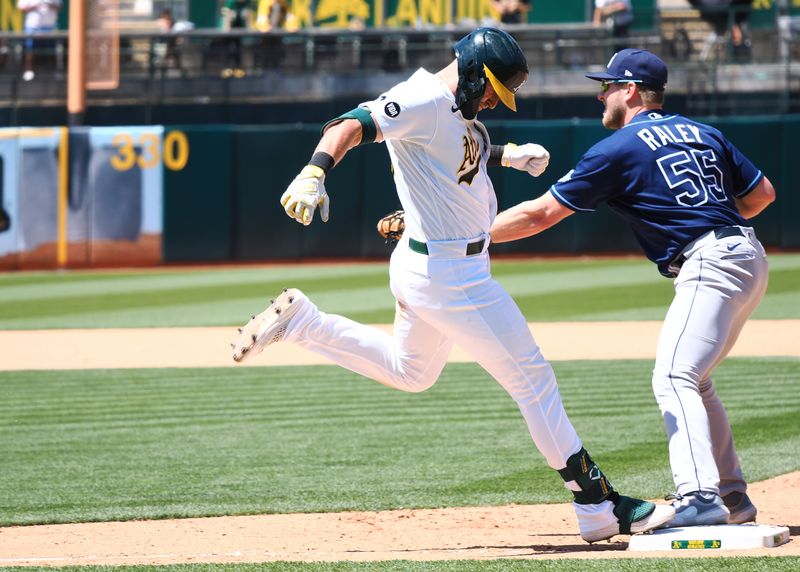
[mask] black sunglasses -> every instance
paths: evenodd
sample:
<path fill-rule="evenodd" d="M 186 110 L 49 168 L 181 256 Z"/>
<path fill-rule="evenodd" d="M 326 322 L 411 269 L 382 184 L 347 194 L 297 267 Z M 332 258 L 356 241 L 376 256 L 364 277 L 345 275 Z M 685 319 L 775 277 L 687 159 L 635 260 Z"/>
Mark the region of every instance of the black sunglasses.
<path fill-rule="evenodd" d="M 606 93 L 609 89 L 611 84 L 622 83 L 642 83 L 642 80 L 602 80 L 601 83 L 601 92 Z"/>

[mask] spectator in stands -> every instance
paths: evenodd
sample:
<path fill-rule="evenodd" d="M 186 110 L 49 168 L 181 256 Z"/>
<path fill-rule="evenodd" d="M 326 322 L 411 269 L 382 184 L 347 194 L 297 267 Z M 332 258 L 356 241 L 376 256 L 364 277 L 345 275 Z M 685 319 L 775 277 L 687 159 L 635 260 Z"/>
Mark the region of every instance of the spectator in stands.
<path fill-rule="evenodd" d="M 163 68 L 180 68 L 180 56 L 178 46 L 179 37 L 171 36 L 160 38 L 154 45 L 154 54 L 157 65 Z M 171 10 L 168 8 L 162 10 L 156 23 L 160 33 L 165 34 L 171 34 L 175 28 L 175 21 Z"/>
<path fill-rule="evenodd" d="M 749 33 L 749 19 L 753 3 L 753 0 L 732 0 L 733 12 L 733 21 L 731 24 L 731 40 L 735 56 L 749 56 L 751 52 L 752 44 Z"/>
<path fill-rule="evenodd" d="M 267 33 L 275 30 L 298 31 L 298 20 L 290 11 L 289 0 L 259 0 L 257 7 L 255 26 L 258 31 Z M 256 53 L 257 65 L 263 68 L 279 68 L 285 52 L 285 47 L 281 39 L 265 35 L 260 39 L 259 48 Z"/>
<path fill-rule="evenodd" d="M 50 32 L 55 30 L 59 11 L 62 5 L 62 0 L 17 0 L 17 7 L 24 15 L 24 31 L 26 35 Z M 40 41 L 34 42 L 33 38 L 29 37 L 25 41 L 25 69 L 23 76 L 23 81 L 30 81 L 34 79 L 35 75 L 33 68 L 34 58 L 34 48 L 38 48 L 48 44 Z"/>
<path fill-rule="evenodd" d="M 241 30 L 250 28 L 252 19 L 252 0 L 224 0 L 221 10 L 220 26 L 223 31 L 229 32 L 235 30 Z M 222 72 L 222 77 L 244 77 L 246 71 L 242 68 L 241 53 L 242 38 L 238 36 L 230 37 L 225 43 L 226 47 L 226 54 L 228 66 Z"/>
<path fill-rule="evenodd" d="M 604 26 L 609 29 L 614 40 L 613 49 L 615 53 L 627 47 L 627 39 L 630 27 L 634 19 L 632 7 L 630 0 L 594 0 L 593 24 L 597 27 Z"/>
<path fill-rule="evenodd" d="M 258 31 L 264 32 L 268 32 L 275 29 L 281 29 L 285 26 L 289 12 L 289 7 L 288 0 L 258 0 L 255 27 Z"/>
<path fill-rule="evenodd" d="M 499 13 L 500 22 L 506 24 L 520 24 L 527 23 L 527 15 L 531 8 L 531 0 L 489 0 L 491 7 Z"/>
<path fill-rule="evenodd" d="M 724 38 L 730 28 L 730 40 L 735 56 L 750 56 L 751 42 L 748 23 L 753 0 L 689 0 L 690 4 L 699 11 L 702 18 L 712 26 L 715 39 Z"/>

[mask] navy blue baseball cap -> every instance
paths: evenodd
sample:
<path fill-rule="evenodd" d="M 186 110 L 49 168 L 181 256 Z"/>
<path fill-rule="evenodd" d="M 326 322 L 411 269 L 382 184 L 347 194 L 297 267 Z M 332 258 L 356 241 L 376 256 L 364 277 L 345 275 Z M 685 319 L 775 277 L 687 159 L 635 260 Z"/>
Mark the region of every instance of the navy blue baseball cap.
<path fill-rule="evenodd" d="M 656 55 L 646 50 L 628 48 L 615 53 L 607 64 L 606 72 L 585 74 L 587 78 L 600 81 L 621 80 L 638 81 L 647 86 L 656 89 L 663 89 L 667 82 L 668 74 L 666 64 Z"/>

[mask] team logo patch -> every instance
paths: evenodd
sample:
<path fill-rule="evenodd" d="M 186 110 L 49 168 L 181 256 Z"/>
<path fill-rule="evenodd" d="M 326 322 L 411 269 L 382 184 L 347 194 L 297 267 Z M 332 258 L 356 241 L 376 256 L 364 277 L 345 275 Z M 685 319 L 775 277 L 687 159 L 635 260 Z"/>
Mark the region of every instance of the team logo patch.
<path fill-rule="evenodd" d="M 386 115 L 393 118 L 397 117 L 400 113 L 400 106 L 394 102 L 390 102 L 385 105 L 384 110 Z"/>

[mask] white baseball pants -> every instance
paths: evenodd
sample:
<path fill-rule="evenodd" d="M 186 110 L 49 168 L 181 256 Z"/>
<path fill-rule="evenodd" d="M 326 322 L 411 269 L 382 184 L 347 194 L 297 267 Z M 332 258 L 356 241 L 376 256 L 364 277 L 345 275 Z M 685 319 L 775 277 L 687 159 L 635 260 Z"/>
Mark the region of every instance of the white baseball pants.
<path fill-rule="evenodd" d="M 762 299 L 767 287 L 768 273 L 766 255 L 752 228 L 741 227 L 745 236 L 733 236 L 717 239 L 713 231 L 697 239 L 684 250 L 686 259 L 674 283 L 675 296 L 666 316 L 659 339 L 652 383 L 655 396 L 662 413 L 668 438 L 670 462 L 677 492 L 684 495 L 699 490 L 725 495 L 733 491 L 745 492 L 746 487 L 726 412 L 714 388 L 711 378 L 712 371 L 730 351 L 747 319 Z"/>
<path fill-rule="evenodd" d="M 563 407 L 553 370 L 542 354 L 528 328 L 525 318 L 513 300 L 491 276 L 489 256 L 486 250 L 490 239 L 486 235 L 483 253 L 465 256 L 467 240 L 428 242 L 428 256 L 410 250 L 405 238 L 398 243 L 391 258 L 390 285 L 397 302 L 393 336 L 338 315 L 325 314 L 309 303 L 294 319 L 285 339 L 324 356 L 339 365 L 390 387 L 409 392 L 424 391 L 436 383 L 454 343 L 458 344 L 503 386 L 518 405 L 534 442 L 550 466 L 556 470 L 564 468 L 569 457 L 580 450 L 582 444 Z"/>

